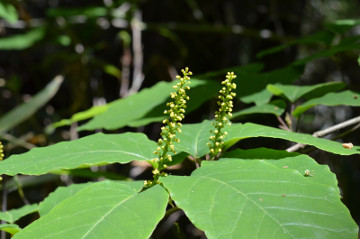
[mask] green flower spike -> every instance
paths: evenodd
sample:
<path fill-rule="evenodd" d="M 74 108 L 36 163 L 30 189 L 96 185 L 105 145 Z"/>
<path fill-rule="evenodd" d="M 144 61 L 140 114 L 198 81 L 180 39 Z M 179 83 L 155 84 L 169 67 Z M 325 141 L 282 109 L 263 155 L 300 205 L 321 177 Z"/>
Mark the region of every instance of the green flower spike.
<path fill-rule="evenodd" d="M 3 146 L 0 140 L 0 161 L 2 161 L 4 159 Z"/>
<path fill-rule="evenodd" d="M 184 118 L 185 111 L 186 107 L 186 102 L 190 99 L 186 94 L 186 90 L 190 90 L 190 77 L 193 73 L 186 67 L 184 71 L 182 69 L 183 77 L 178 76 L 176 77 L 180 82 L 173 86 L 176 91 L 170 94 L 172 101 L 166 104 L 170 108 L 163 113 L 169 115 L 169 119 L 165 119 L 163 122 L 164 126 L 161 128 L 161 137 L 158 141 L 158 146 L 154 152 L 158 156 L 150 161 L 153 167 L 154 181 L 149 180 L 144 182 L 145 186 L 151 186 L 159 183 L 157 179 L 161 176 L 167 176 L 163 171 L 172 160 L 172 155 L 176 153 L 174 145 L 174 142 L 181 142 L 176 136 L 177 133 L 181 133 L 181 129 L 182 124 L 180 123 Z"/>
<path fill-rule="evenodd" d="M 222 83 L 223 87 L 219 92 L 219 100 L 217 103 L 219 106 L 219 110 L 215 112 L 215 122 L 211 123 L 215 127 L 215 131 L 209 131 L 214 134 L 208 138 L 211 140 L 208 144 L 210 151 L 210 160 L 214 160 L 222 151 L 224 144 L 224 138 L 228 133 L 222 131 L 225 125 L 231 125 L 230 118 L 232 116 L 233 100 L 237 93 L 230 92 L 234 89 L 236 89 L 236 84 L 231 81 L 237 77 L 234 74 L 234 72 L 228 72 L 226 78 Z"/>

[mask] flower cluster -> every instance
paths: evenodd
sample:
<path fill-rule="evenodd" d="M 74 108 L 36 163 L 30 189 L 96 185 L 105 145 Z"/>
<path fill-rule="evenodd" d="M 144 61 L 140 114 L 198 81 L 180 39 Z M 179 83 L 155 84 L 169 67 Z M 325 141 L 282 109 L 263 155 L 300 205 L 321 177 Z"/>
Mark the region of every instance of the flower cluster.
<path fill-rule="evenodd" d="M 3 150 L 3 146 L 0 140 L 0 161 L 3 160 L 4 156 Z"/>
<path fill-rule="evenodd" d="M 186 94 L 186 90 L 190 90 L 190 77 L 193 73 L 186 67 L 184 71 L 182 69 L 183 77 L 179 76 L 175 77 L 181 81 L 172 87 L 177 91 L 171 93 L 170 96 L 172 100 L 171 102 L 167 103 L 168 109 L 163 113 L 169 115 L 169 119 L 165 119 L 163 122 L 164 125 L 161 129 L 161 137 L 158 141 L 158 146 L 154 152 L 158 156 L 150 161 L 153 167 L 154 181 L 145 181 L 145 186 L 150 186 L 158 183 L 158 178 L 161 176 L 166 176 L 166 173 L 161 171 L 166 168 L 168 163 L 172 161 L 172 155 L 176 153 L 174 146 L 174 142 L 180 142 L 180 140 L 176 137 L 176 133 L 181 133 L 181 129 L 182 124 L 180 123 L 184 118 L 185 111 L 186 107 L 186 102 L 190 99 Z"/>
<path fill-rule="evenodd" d="M 212 124 L 215 128 L 215 130 L 210 132 L 214 134 L 210 138 L 208 145 L 210 149 L 210 159 L 212 160 L 216 158 L 221 152 L 224 144 L 223 138 L 228 134 L 222 131 L 225 125 L 231 125 L 229 118 L 232 117 L 233 99 L 236 95 L 232 90 L 236 89 L 236 84 L 231 81 L 237 77 L 233 72 L 228 72 L 226 78 L 222 83 L 223 87 L 219 92 L 219 100 L 217 103 L 219 106 L 219 110 L 215 112 L 215 120 Z"/>

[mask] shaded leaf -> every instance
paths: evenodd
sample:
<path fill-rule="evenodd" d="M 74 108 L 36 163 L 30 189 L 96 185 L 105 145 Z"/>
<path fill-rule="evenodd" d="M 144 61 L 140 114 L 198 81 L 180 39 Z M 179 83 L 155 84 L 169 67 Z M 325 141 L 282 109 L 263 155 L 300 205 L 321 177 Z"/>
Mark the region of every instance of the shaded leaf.
<path fill-rule="evenodd" d="M 336 106 L 340 105 L 355 106 L 360 106 L 360 95 L 359 93 L 347 90 L 342 92 L 336 93 L 329 93 L 321 97 L 312 99 L 297 107 L 295 109 L 292 113 L 295 117 L 298 117 L 306 111 L 311 108 L 317 105 Z"/>
<path fill-rule="evenodd" d="M 14 224 L 8 224 L 4 223 L 6 224 L 0 224 L 0 230 L 5 231 L 13 235 L 19 232 L 21 229 L 18 225 Z"/>
<path fill-rule="evenodd" d="M 283 96 L 291 102 L 293 103 L 299 99 L 300 98 L 310 99 L 323 96 L 327 93 L 339 90 L 345 87 L 346 84 L 342 82 L 328 82 L 326 83 L 318 84 L 309 86 L 287 85 L 275 84 L 271 84 L 267 85 L 267 90 L 268 90 L 273 94 L 279 96 Z"/>
<path fill-rule="evenodd" d="M 41 91 L 28 101 L 22 104 L 11 111 L 2 117 L 0 119 L 0 134 L 14 127 L 22 122 L 28 118 L 33 114 L 54 96 L 58 90 L 63 80 L 62 76 L 57 76 Z"/>
<path fill-rule="evenodd" d="M 35 28 L 31 30 L 24 34 L 20 34 L 7 37 L 0 38 L 0 50 L 22 50 L 30 47 L 36 42 L 43 38 L 45 34 L 45 28 L 39 27 L 40 28 Z"/>
<path fill-rule="evenodd" d="M 64 17 L 84 16 L 91 18 L 94 18 L 106 16 L 108 12 L 107 8 L 102 7 L 90 6 L 86 6 L 88 7 L 78 8 L 63 8 L 59 7 L 53 8 L 49 8 L 46 13 L 48 16 L 55 17 L 59 17 L 57 16 Z"/>
<path fill-rule="evenodd" d="M 39 213 L 41 217 L 45 216 L 47 214 L 62 201 L 75 195 L 80 191 L 95 184 L 95 182 L 87 182 L 89 183 L 77 184 L 73 184 L 69 186 L 65 187 L 58 187 L 54 192 L 50 193 L 48 197 L 42 201 L 39 205 Z M 128 185 L 132 188 L 137 192 L 143 187 L 143 182 L 138 181 L 136 182 L 127 182 L 123 181 L 120 183 L 124 185 Z"/>
<path fill-rule="evenodd" d="M 104 165 L 114 163 L 127 163 L 133 160 L 144 161 L 149 160 L 153 158 L 153 151 L 156 147 L 156 143 L 148 139 L 144 134 L 138 133 L 128 133 L 113 135 L 108 135 L 99 133 L 72 141 L 64 142 L 49 146 L 40 148 L 35 148 L 26 153 L 18 155 L 13 155 L 7 159 L 0 162 L 0 174 L 14 175 L 17 174 L 38 175 L 47 173 L 53 171 L 64 169 L 72 169 L 82 167 L 89 167 L 95 165 Z"/>
<path fill-rule="evenodd" d="M 69 238 L 76 239 L 105 238 L 109 239 L 128 238 L 149 238 L 152 232 L 165 213 L 165 209 L 168 201 L 168 194 L 162 187 L 156 186 L 141 193 L 135 188 L 121 182 L 103 181 L 91 185 L 78 192 L 73 196 L 62 201 L 47 214 L 31 224 L 15 235 L 13 239 L 27 238 L 47 238 L 58 239 Z"/>
<path fill-rule="evenodd" d="M 240 111 L 234 112 L 231 119 L 235 119 L 244 116 L 252 114 L 272 114 L 276 116 L 281 116 L 284 112 L 286 107 L 286 103 L 282 100 L 275 100 L 266 104 L 253 106 Z"/>
<path fill-rule="evenodd" d="M 360 19 L 340 19 L 342 20 L 337 20 L 333 22 L 327 23 L 324 24 L 324 26 L 332 31 L 342 34 L 354 27 L 358 25 L 360 25 Z"/>
<path fill-rule="evenodd" d="M 92 130 L 100 128 L 111 130 L 117 129 L 126 126 L 130 125 L 135 127 L 157 121 L 161 121 L 164 117 L 163 110 L 165 106 L 165 102 L 169 98 L 169 94 L 174 90 L 172 86 L 176 83 L 172 82 L 161 82 L 150 88 L 144 89 L 138 93 L 123 99 L 120 99 L 111 103 L 111 104 L 104 113 L 98 114 L 91 120 L 85 124 L 79 127 L 79 130 Z M 197 106 L 202 103 L 215 93 L 217 86 L 216 82 L 191 79 L 191 89 L 189 93 L 195 100 L 190 98 L 188 105 L 190 110 L 191 109 L 190 105 L 194 104 Z M 203 93 L 208 89 L 208 94 L 204 95 L 198 95 Z"/>
<path fill-rule="evenodd" d="M 220 161 L 210 162 L 203 162 L 202 167 L 194 171 L 191 176 L 171 176 L 161 179 L 165 186 L 169 191 L 171 197 L 184 212 L 194 225 L 205 232 L 207 238 L 307 238 L 311 238 L 315 236 L 319 238 L 356 238 L 358 227 L 352 219 L 348 210 L 341 202 L 336 183 L 330 181 L 325 185 L 305 177 L 298 170 L 280 168 L 264 160 L 221 159 Z"/>
<path fill-rule="evenodd" d="M 5 212 L 0 212 L 0 219 L 12 224 L 19 219 L 22 218 L 22 217 L 35 212 L 38 210 L 38 206 L 37 204 L 34 204 L 30 205 L 26 205 L 20 208 L 16 209 L 12 209 Z"/>

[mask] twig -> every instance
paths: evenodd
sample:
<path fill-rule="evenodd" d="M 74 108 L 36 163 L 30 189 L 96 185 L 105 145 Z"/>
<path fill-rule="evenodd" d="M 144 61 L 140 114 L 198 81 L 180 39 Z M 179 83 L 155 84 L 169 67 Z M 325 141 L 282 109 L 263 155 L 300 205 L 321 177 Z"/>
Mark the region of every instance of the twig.
<path fill-rule="evenodd" d="M 144 79 L 144 76 L 142 72 L 143 64 L 143 57 L 142 42 L 141 38 L 142 24 L 142 14 L 140 10 L 136 10 L 134 16 L 134 17 L 131 22 L 132 33 L 133 41 L 132 43 L 134 55 L 133 56 L 133 62 L 134 68 L 132 85 L 130 89 L 129 90 L 129 94 L 132 94 L 137 92 L 140 88 Z"/>
<path fill-rule="evenodd" d="M 344 128 L 357 123 L 360 123 L 360 116 L 354 118 L 338 124 L 330 127 L 326 129 L 314 132 L 312 135 L 315 137 L 322 137 L 328 134 L 332 133 L 336 131 Z M 289 152 L 294 152 L 301 148 L 302 148 L 306 145 L 304 144 L 296 144 L 294 145 L 285 150 Z"/>

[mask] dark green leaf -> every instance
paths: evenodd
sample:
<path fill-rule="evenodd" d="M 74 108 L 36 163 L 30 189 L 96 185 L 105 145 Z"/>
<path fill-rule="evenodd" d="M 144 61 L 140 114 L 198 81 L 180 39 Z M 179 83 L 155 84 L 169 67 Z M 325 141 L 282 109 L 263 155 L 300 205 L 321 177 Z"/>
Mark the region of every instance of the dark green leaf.
<path fill-rule="evenodd" d="M 232 116 L 232 119 L 235 119 L 244 116 L 252 114 L 272 114 L 276 116 L 279 116 L 283 114 L 285 110 L 286 106 L 286 103 L 282 100 L 275 100 L 268 103 L 269 104 L 258 105 L 251 107 L 245 109 L 240 111 L 234 112 Z"/>

